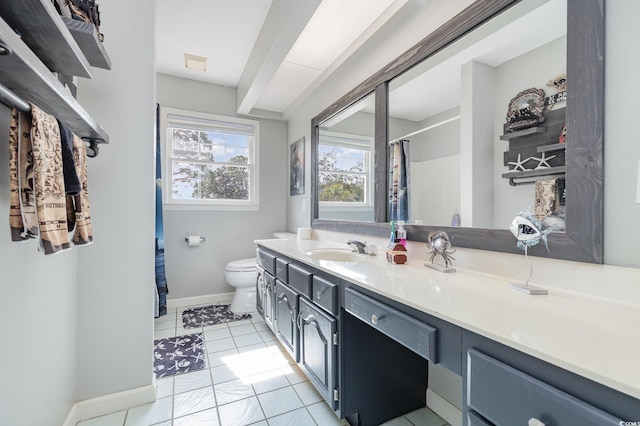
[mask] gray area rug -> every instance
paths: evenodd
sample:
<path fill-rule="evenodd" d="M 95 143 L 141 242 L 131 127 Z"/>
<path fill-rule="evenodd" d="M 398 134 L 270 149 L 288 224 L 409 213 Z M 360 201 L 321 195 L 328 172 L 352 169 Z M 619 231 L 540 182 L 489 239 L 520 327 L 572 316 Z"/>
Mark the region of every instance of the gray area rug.
<path fill-rule="evenodd" d="M 189 309 L 184 310 L 182 315 L 183 325 L 184 329 L 198 328 L 204 326 L 213 325 L 252 318 L 250 314 L 236 315 L 229 310 L 229 305 L 211 305 L 202 307 Z"/>
<path fill-rule="evenodd" d="M 181 374 L 203 369 L 205 365 L 204 339 L 202 333 L 185 335 L 156 340 L 154 340 L 154 365 L 153 370 L 157 378 L 165 377 L 177 374 Z"/>

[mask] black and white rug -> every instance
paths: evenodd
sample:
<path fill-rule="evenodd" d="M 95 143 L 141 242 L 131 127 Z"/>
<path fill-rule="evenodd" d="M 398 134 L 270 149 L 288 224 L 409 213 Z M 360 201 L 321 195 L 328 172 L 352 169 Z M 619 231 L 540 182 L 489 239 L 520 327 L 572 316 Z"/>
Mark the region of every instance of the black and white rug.
<path fill-rule="evenodd" d="M 198 328 L 204 326 L 213 325 L 252 318 L 250 314 L 245 314 L 237 315 L 229 310 L 229 305 L 211 305 L 202 307 L 189 309 L 184 310 L 182 316 L 183 322 L 183 326 L 185 329 Z"/>
<path fill-rule="evenodd" d="M 205 355 L 203 333 L 195 334 L 185 335 L 162 339 L 154 340 L 154 365 L 153 369 L 157 378 L 186 373 L 202 369 L 205 367 Z"/>

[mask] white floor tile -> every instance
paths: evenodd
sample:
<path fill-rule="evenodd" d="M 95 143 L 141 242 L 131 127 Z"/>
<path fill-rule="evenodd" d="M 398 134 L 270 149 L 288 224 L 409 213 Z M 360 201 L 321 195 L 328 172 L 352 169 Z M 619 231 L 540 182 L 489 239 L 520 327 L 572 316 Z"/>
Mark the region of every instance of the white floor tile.
<path fill-rule="evenodd" d="M 208 354 L 208 363 L 209 367 L 214 367 L 224 365 L 227 363 L 233 362 L 234 359 L 236 363 L 240 361 L 239 355 L 237 349 L 230 349 L 211 353 Z"/>
<path fill-rule="evenodd" d="M 214 390 L 216 399 L 218 405 L 223 405 L 243 399 L 255 396 L 254 390 L 250 382 L 244 379 L 238 379 L 221 383 L 214 386 Z"/>
<path fill-rule="evenodd" d="M 165 338 L 175 337 L 176 335 L 175 330 L 173 329 L 166 329 L 162 330 L 158 330 L 154 331 L 154 340 L 167 339 Z"/>
<path fill-rule="evenodd" d="M 238 336 L 252 333 L 256 333 L 257 331 L 253 325 L 249 322 L 242 325 L 235 326 L 231 327 L 230 325 L 229 329 L 233 337 L 234 336 Z"/>
<path fill-rule="evenodd" d="M 79 422 L 76 426 L 122 426 L 124 423 L 126 415 L 126 410 L 122 411 L 95 418 Z"/>
<path fill-rule="evenodd" d="M 219 366 L 211 368 L 211 373 L 212 379 L 214 384 L 222 383 L 228 381 L 238 379 L 246 376 L 244 368 L 242 363 L 232 363 Z"/>
<path fill-rule="evenodd" d="M 290 383 L 282 372 L 281 370 L 272 370 L 264 373 L 248 377 L 244 379 L 251 382 L 257 394 L 259 394 L 267 392 L 285 387 L 290 386 Z"/>
<path fill-rule="evenodd" d="M 228 404 L 219 406 L 218 409 L 222 426 L 232 426 L 245 425 L 258 422 L 265 418 L 256 397 L 252 397 Z"/>
<path fill-rule="evenodd" d="M 205 369 L 194 372 L 184 374 L 176 375 L 174 381 L 174 394 L 177 394 L 209 386 L 213 386 L 209 369 Z"/>
<path fill-rule="evenodd" d="M 257 322 L 253 322 L 255 328 L 259 331 L 267 331 L 271 333 L 271 331 L 267 324 L 264 321 L 256 323 Z"/>
<path fill-rule="evenodd" d="M 318 425 L 327 426 L 342 426 L 342 422 L 325 402 L 321 402 L 319 403 L 313 404 L 306 407 L 307 409 Z"/>
<path fill-rule="evenodd" d="M 208 353 L 223 351 L 231 349 L 236 349 L 236 345 L 234 339 L 230 337 L 221 339 L 206 341 L 206 346 Z"/>
<path fill-rule="evenodd" d="M 319 402 L 323 400 L 322 396 L 318 393 L 313 385 L 308 381 L 307 381 L 293 385 L 293 387 L 298 395 L 302 401 L 304 405 L 310 405 L 314 403 Z"/>
<path fill-rule="evenodd" d="M 189 415 L 183 417 L 177 418 L 173 420 L 173 426 L 220 426 L 217 409 L 213 408 Z"/>
<path fill-rule="evenodd" d="M 258 333 L 254 331 L 254 333 L 247 334 L 233 337 L 237 347 L 241 347 L 264 343 L 262 339 Z"/>
<path fill-rule="evenodd" d="M 281 368 L 287 378 L 292 385 L 306 381 L 308 379 L 297 365 L 293 365 Z"/>
<path fill-rule="evenodd" d="M 219 328 L 211 330 L 205 330 L 204 332 L 205 336 L 205 340 L 208 342 L 209 341 L 228 338 L 231 338 L 231 335 L 230 331 L 228 327 L 223 327 L 225 328 Z"/>
<path fill-rule="evenodd" d="M 280 389 L 258 395 L 258 399 L 267 418 L 273 417 L 300 408 L 304 406 L 302 402 L 295 392 L 292 387 L 286 387 L 281 389 Z"/>
<path fill-rule="evenodd" d="M 269 426 L 313 426 L 317 425 L 305 407 L 277 416 L 268 419 Z"/>
<path fill-rule="evenodd" d="M 280 367 L 273 357 L 259 357 L 257 358 L 252 358 L 241 361 L 245 369 L 247 375 L 251 376 L 267 372 L 273 370 L 279 370 Z"/>
<path fill-rule="evenodd" d="M 252 323 L 251 319 L 245 319 L 243 320 L 239 320 L 228 322 L 227 325 L 231 328 L 243 326 L 252 324 Z"/>
<path fill-rule="evenodd" d="M 246 346 L 239 347 L 238 351 L 240 355 L 240 359 L 245 360 L 259 357 L 263 357 L 269 354 L 268 347 L 262 342 L 260 343 L 254 344 Z"/>
<path fill-rule="evenodd" d="M 175 329 L 176 325 L 174 320 L 168 320 L 160 321 L 156 320 L 155 322 L 154 320 L 154 330 Z"/>
<path fill-rule="evenodd" d="M 446 421 L 441 418 L 435 413 L 431 410 L 425 407 L 404 415 L 411 423 L 416 424 L 431 426 L 442 426 L 446 424 Z"/>
<path fill-rule="evenodd" d="M 268 331 L 259 331 L 258 333 L 264 342 L 274 342 L 276 341 L 276 337 L 275 336 L 272 332 Z"/>
<path fill-rule="evenodd" d="M 215 407 L 216 405 L 214 394 L 212 385 L 208 387 L 199 389 L 175 395 L 174 398 L 174 417 L 180 417 L 184 416 Z"/>
<path fill-rule="evenodd" d="M 206 333 L 206 331 L 210 331 L 222 329 L 228 329 L 228 327 L 227 323 L 222 323 L 218 324 L 215 324 L 211 325 L 203 326 L 203 329 Z"/>
<path fill-rule="evenodd" d="M 404 417 L 399 417 L 386 422 L 381 425 L 382 426 L 414 426 L 413 423 L 408 420 Z M 418 423 L 421 425 L 428 426 L 428 424 L 424 423 Z"/>
<path fill-rule="evenodd" d="M 159 398 L 153 403 L 129 409 L 127 414 L 125 426 L 146 426 L 161 422 L 168 420 L 171 420 L 172 414 L 173 397 Z"/>
<path fill-rule="evenodd" d="M 173 387 L 174 383 L 174 376 L 169 377 L 160 379 L 156 381 L 157 389 L 156 394 L 156 398 L 161 398 L 173 395 L 174 389 Z"/>

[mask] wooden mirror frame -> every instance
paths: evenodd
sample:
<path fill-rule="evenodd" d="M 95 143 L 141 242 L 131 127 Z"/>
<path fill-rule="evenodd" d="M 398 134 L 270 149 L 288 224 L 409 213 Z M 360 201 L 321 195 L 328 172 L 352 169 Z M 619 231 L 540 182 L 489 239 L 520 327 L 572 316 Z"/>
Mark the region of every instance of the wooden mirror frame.
<path fill-rule="evenodd" d="M 387 223 L 388 125 L 388 87 L 389 81 L 451 44 L 474 29 L 522 0 L 478 0 L 312 119 L 311 126 L 311 227 L 318 229 L 387 237 L 391 226 Z M 603 264 L 603 211 L 604 75 L 604 45 L 605 29 L 604 0 L 567 0 L 567 72 L 568 80 L 566 118 L 567 127 L 566 156 L 566 186 L 569 190 L 566 205 L 566 233 L 550 233 L 548 238 L 549 252 L 542 243 L 529 249 L 529 254 L 542 257 Z M 375 126 L 375 166 L 374 187 L 375 199 L 374 222 L 356 222 L 318 219 L 317 178 L 318 174 L 317 155 L 319 137 L 318 128 L 320 124 L 373 91 L 376 95 Z M 454 246 L 511 253 L 523 253 L 516 246 L 516 241 L 509 230 L 407 225 L 408 240 L 426 243 L 428 234 L 437 229 L 447 232 Z"/>

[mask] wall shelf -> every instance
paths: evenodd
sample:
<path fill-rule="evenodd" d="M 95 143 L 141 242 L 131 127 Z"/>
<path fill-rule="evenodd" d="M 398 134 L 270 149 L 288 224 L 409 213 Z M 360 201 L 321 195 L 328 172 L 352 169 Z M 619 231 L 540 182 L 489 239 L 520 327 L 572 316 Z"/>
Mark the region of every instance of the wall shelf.
<path fill-rule="evenodd" d="M 76 41 L 68 30 L 55 8 L 51 0 L 21 0 L 17 1 L 0 1 L 0 15 L 9 27 L 19 34 L 20 38 L 50 71 L 76 76 L 90 78 L 91 74 L 90 65 Z M 4 34 L 1 39 L 6 42 Z"/>
<path fill-rule="evenodd" d="M 0 17 L 0 43 L 8 48 L 11 53 L 0 57 L 0 68 L 2 72 L 0 76 L 0 84 L 24 101 L 36 104 L 46 112 L 61 120 L 75 133 L 84 139 L 98 140 L 104 143 L 108 142 L 108 135 L 102 127 L 88 113 L 39 58 L 25 43 L 19 35 Z M 62 30 L 68 34 L 73 42 L 73 39 L 64 25 Z M 11 7 L 22 2 L 11 2 Z M 55 19 L 63 23 L 57 14 Z M 41 38 L 48 38 L 40 32 Z M 3 3 L 3 9 L 7 7 L 6 3 Z M 85 58 L 80 52 L 80 58 Z"/>
<path fill-rule="evenodd" d="M 537 134 L 541 134 L 546 132 L 546 128 L 539 126 L 535 127 L 532 127 L 517 131 L 506 133 L 500 136 L 500 140 L 508 141 L 512 139 L 525 137 Z"/>
<path fill-rule="evenodd" d="M 103 45 L 99 38 L 95 27 L 93 24 L 75 19 L 67 18 L 63 17 L 62 20 L 83 52 L 91 66 L 109 70 L 111 69 L 111 62 Z"/>
<path fill-rule="evenodd" d="M 502 178 L 509 179 L 510 186 L 516 186 L 519 184 L 535 183 L 536 178 L 550 176 L 564 175 L 566 171 L 566 166 L 557 166 L 555 167 L 543 168 L 534 170 L 516 171 L 512 171 L 501 174 Z M 520 181 L 515 181 L 514 179 L 518 179 Z"/>
<path fill-rule="evenodd" d="M 555 151 L 560 150 L 565 150 L 566 148 L 566 144 L 564 143 L 558 143 L 554 144 L 541 146 L 538 146 L 536 149 L 538 153 Z"/>

